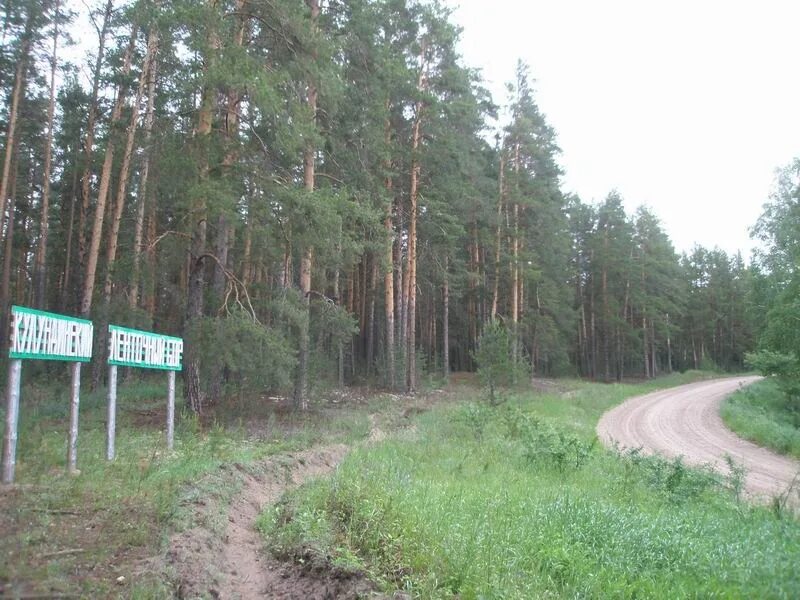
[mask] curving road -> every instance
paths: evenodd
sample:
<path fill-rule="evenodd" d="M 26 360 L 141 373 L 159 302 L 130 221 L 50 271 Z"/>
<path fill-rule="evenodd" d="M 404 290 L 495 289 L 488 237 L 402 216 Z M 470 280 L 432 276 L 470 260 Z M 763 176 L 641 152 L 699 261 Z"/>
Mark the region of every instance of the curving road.
<path fill-rule="evenodd" d="M 605 413 L 597 425 L 598 436 L 608 446 L 616 442 L 623 448 L 642 448 L 645 453 L 656 453 L 670 457 L 683 456 L 687 464 L 703 465 L 710 464 L 722 472 L 728 471 L 724 458 L 727 453 L 746 470 L 746 489 L 750 495 L 767 499 L 786 491 L 800 472 L 800 463 L 787 457 L 779 455 L 738 437 L 725 427 L 719 414 L 720 406 L 723 399 L 741 387 L 757 381 L 760 377 L 737 377 L 700 382 L 660 391 L 631 399 Z"/>

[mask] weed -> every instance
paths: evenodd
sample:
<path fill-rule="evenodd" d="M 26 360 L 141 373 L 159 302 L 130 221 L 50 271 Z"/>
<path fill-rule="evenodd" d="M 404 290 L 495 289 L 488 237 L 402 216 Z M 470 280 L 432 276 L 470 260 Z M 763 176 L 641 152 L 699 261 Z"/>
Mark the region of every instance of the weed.
<path fill-rule="evenodd" d="M 529 464 L 543 464 L 552 466 L 562 474 L 567 468 L 580 469 L 589 457 L 594 441 L 590 444 L 584 442 L 574 435 L 534 417 L 528 417 L 524 422 L 520 438 L 524 447 L 523 454 Z"/>
<path fill-rule="evenodd" d="M 800 491 L 798 491 L 798 483 L 800 483 L 800 473 L 795 475 L 789 486 L 782 492 L 773 496 L 770 503 L 770 507 L 776 519 L 781 520 L 794 514 L 791 508 L 790 500 L 796 495 L 800 498 Z"/>
<path fill-rule="evenodd" d="M 490 417 L 490 412 L 484 404 L 472 403 L 467 403 L 456 415 L 456 421 L 464 424 L 471 432 L 476 440 L 479 441 L 482 439 L 487 423 Z"/>
<path fill-rule="evenodd" d="M 746 478 L 746 470 L 743 465 L 736 463 L 732 456 L 726 454 L 724 459 L 729 471 L 726 478 L 727 486 L 737 503 L 741 500 L 743 490 Z"/>

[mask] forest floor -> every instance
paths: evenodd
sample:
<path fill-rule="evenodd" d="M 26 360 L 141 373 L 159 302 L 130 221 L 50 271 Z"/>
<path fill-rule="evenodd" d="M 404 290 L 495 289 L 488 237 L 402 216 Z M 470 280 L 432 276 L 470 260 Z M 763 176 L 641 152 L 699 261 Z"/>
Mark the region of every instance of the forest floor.
<path fill-rule="evenodd" d="M 721 473 L 729 473 L 732 463 L 745 470 L 744 484 L 746 492 L 754 498 L 765 501 L 784 496 L 797 500 L 791 492 L 797 485 L 800 462 L 778 454 L 739 437 L 726 427 L 720 415 L 720 406 L 724 399 L 743 387 L 759 381 L 761 377 L 737 377 L 705 382 L 699 382 L 630 399 L 609 411 L 602 417 L 597 426 L 598 437 L 610 446 L 617 444 L 623 449 L 640 448 L 647 453 L 656 453 L 668 457 L 682 457 L 687 464 L 698 466 L 711 465 Z"/>

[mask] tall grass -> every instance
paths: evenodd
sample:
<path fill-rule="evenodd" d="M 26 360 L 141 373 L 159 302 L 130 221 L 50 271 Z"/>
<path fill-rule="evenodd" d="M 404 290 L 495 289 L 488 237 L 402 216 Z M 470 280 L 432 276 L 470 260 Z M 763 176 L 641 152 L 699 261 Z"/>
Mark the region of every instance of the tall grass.
<path fill-rule="evenodd" d="M 88 597 L 170 597 L 172 593 L 167 575 L 157 569 L 142 569 L 142 561 L 160 555 L 170 532 L 199 524 L 215 531 L 215 523 L 193 523 L 195 502 L 218 505 L 218 514 L 208 518 L 223 521 L 227 502 L 237 491 L 237 469 L 219 469 L 224 465 L 234 463 L 245 466 L 266 456 L 327 441 L 350 441 L 364 437 L 370 428 L 366 414 L 351 414 L 342 409 L 342 418 L 288 416 L 289 424 L 266 419 L 270 411 L 259 406 L 261 434 L 254 439 L 244 427 L 207 424 L 202 428 L 197 418 L 179 410 L 174 451 L 168 453 L 165 442 L 166 376 L 123 383 L 119 386 L 116 457 L 112 463 L 105 460 L 106 426 L 105 390 L 82 393 L 78 447 L 78 477 L 65 473 L 68 402 L 66 386 L 33 380 L 23 388 L 15 487 L 0 498 L 0 584 L 20 585 L 19 594 L 64 594 Z M 126 577 L 123 587 L 115 583 L 118 575 Z"/>
<path fill-rule="evenodd" d="M 280 507 L 263 515 L 262 526 L 279 550 L 289 553 L 303 545 L 367 569 L 389 587 L 403 588 L 423 598 L 674 597 L 797 597 L 800 593 L 800 573 L 794 568 L 800 558 L 800 527 L 795 520 L 778 518 L 767 510 L 739 503 L 739 486 L 712 473 L 685 468 L 681 462 L 642 457 L 636 452 L 618 456 L 593 444 L 594 424 L 603 410 L 626 396 L 650 390 L 652 386 L 605 386 L 582 384 L 560 395 L 523 395 L 496 411 L 479 404 L 435 410 L 420 417 L 416 429 L 377 446 L 360 448 L 351 453 L 334 477 L 294 492 Z"/>
<path fill-rule="evenodd" d="M 784 454 L 800 459 L 800 414 L 790 408 L 785 396 L 773 379 L 766 379 L 737 392 L 728 398 L 723 404 L 721 412 L 724 423 L 740 436 Z"/>

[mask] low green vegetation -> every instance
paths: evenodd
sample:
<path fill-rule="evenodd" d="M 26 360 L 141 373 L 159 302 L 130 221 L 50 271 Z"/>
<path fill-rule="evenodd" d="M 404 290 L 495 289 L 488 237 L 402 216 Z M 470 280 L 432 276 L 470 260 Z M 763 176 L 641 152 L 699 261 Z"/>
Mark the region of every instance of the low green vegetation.
<path fill-rule="evenodd" d="M 544 394 L 520 393 L 498 408 L 475 396 L 456 406 L 440 407 L 420 416 L 414 426 L 380 444 L 354 449 L 333 478 L 305 486 L 262 515 L 261 528 L 279 551 L 289 555 L 310 548 L 368 572 L 388 588 L 402 588 L 422 598 L 671 597 L 797 597 L 800 592 L 800 524 L 778 509 L 773 511 L 741 502 L 742 472 L 726 479 L 708 471 L 685 468 L 682 462 L 643 457 L 635 451 L 619 455 L 598 446 L 593 429 L 602 412 L 626 397 L 652 390 L 657 385 L 684 383 L 694 376 L 690 374 L 644 385 L 600 385 L 580 383 Z"/>
<path fill-rule="evenodd" d="M 366 437 L 370 426 L 367 414 L 380 398 L 358 410 L 346 407 L 323 411 L 315 409 L 303 416 L 280 407 L 275 399 L 237 400 L 223 403 L 219 421 L 209 414 L 204 422 L 186 413 L 179 415 L 174 452 L 165 451 L 166 376 L 119 384 L 116 459 L 112 464 L 105 460 L 105 390 L 82 394 L 78 454 L 79 476 L 66 475 L 67 382 L 27 385 L 23 388 L 15 484 L 0 495 L 0 593 L 22 596 L 60 595 L 88 597 L 172 597 L 170 578 L 159 561 L 170 532 L 198 525 L 221 534 L 214 522 L 193 523 L 197 502 L 220 509 L 207 513 L 222 522 L 229 499 L 236 494 L 239 470 L 220 467 L 234 463 L 244 468 L 269 455 L 328 442 L 349 442 Z"/>
<path fill-rule="evenodd" d="M 796 402 L 789 401 L 781 385 L 774 378 L 770 378 L 741 390 L 727 399 L 722 406 L 721 414 L 726 425 L 740 436 L 781 453 L 800 459 L 800 412 L 797 411 Z"/>

